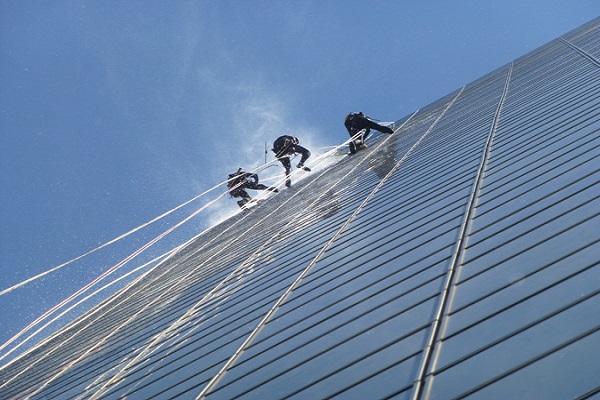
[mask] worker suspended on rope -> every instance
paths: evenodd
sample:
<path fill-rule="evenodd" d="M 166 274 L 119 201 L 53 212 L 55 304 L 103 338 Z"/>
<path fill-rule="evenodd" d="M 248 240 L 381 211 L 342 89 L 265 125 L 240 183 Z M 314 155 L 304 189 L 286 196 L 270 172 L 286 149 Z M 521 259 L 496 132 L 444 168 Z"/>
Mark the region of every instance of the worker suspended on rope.
<path fill-rule="evenodd" d="M 262 184 L 259 184 L 259 178 L 257 174 L 242 171 L 241 167 L 236 172 L 228 175 L 227 186 L 230 195 L 235 198 L 242 198 L 237 203 L 241 208 L 252 199 L 245 189 L 260 190 L 268 190 L 277 193 L 278 189 L 274 187 L 268 187 Z"/>
<path fill-rule="evenodd" d="M 291 187 L 290 173 L 291 175 L 291 165 L 290 156 L 300 152 L 301 155 L 301 159 L 297 166 L 297 167 L 309 172 L 311 171 L 309 167 L 304 166 L 304 162 L 309 158 L 311 154 L 309 150 L 299 145 L 299 139 L 292 136 L 285 135 L 276 139 L 273 145 L 272 151 L 274 152 L 277 159 L 281 162 L 285 169 L 286 175 L 286 186 Z"/>
<path fill-rule="evenodd" d="M 367 147 L 364 143 L 371 129 L 374 129 L 383 133 L 393 134 L 395 132 L 390 127 L 377 124 L 361 112 L 352 112 L 345 117 L 345 122 L 344 124 L 348 132 L 353 139 L 349 144 L 350 153 L 354 155 L 357 151 Z"/>

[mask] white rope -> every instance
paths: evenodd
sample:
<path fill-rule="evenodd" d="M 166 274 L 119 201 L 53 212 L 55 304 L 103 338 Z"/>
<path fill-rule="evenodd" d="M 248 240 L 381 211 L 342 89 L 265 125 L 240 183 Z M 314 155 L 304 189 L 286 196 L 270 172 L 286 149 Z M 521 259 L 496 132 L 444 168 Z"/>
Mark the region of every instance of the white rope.
<path fill-rule="evenodd" d="M 87 252 L 68 261 L 27 279 L 13 286 L 0 291 L 0 296 L 11 292 L 14 290 L 45 276 L 94 253 L 140 230 L 165 217 L 198 199 L 222 185 L 225 181 L 198 195 L 174 208 L 135 228 L 101 245 Z"/>
<path fill-rule="evenodd" d="M 129 361 L 128 365 L 130 365 L 147 353 L 150 349 L 170 332 L 174 329 L 192 313 L 195 311 L 195 307 L 192 307 L 189 311 L 171 326 L 167 329 L 156 336 L 150 344 L 146 346 L 146 348 L 138 354 L 136 356 L 134 359 Z M 334 153 L 340 148 L 348 144 L 351 140 L 355 140 L 358 136 L 362 134 L 360 131 L 359 133 L 345 142 L 340 145 L 335 147 L 332 151 L 328 152 L 317 157 L 314 161 L 316 161 L 317 165 L 321 162 L 327 159 L 330 155 Z M 107 386 L 109 386 L 109 383 L 114 381 L 115 377 L 112 377 L 103 387 L 99 389 L 97 393 L 93 395 L 92 399 L 102 394 Z M 96 347 L 94 346 L 93 348 L 88 350 L 80 359 L 82 358 Z M 264 166 L 270 164 L 268 163 L 256 168 L 252 171 L 258 170 Z M 120 327 L 112 332 L 109 336 L 110 337 L 120 329 Z M 56 379 L 63 372 L 59 372 L 52 380 Z M 202 299 L 204 300 L 211 295 L 210 293 Z M 288 178 L 286 177 L 280 181 L 283 182 Z M 123 326 L 126 325 L 128 321 L 127 321 L 121 325 Z M 115 376 L 120 376 L 121 372 L 120 372 Z M 249 230 L 248 230 L 242 235 L 245 235 Z M 215 291 L 215 287 L 211 293 Z M 200 303 L 204 303 L 201 300 Z M 144 310 L 142 310 L 138 313 L 140 313 Z"/>
<path fill-rule="evenodd" d="M 129 321 L 135 319 L 138 315 L 142 313 L 149 307 L 156 303 L 162 296 L 161 294 L 154 299 L 143 308 L 133 315 L 100 341 L 94 344 L 83 354 L 66 365 L 51 378 L 47 381 L 33 393 L 29 396 L 34 396 L 50 383 L 57 379 L 59 377 L 73 365 L 74 365 L 86 357 L 90 353 L 94 351 L 97 347 L 102 345 L 106 340 L 119 331 L 121 327 L 127 325 Z M 217 198 L 190 216 L 186 220 L 194 216 L 208 206 L 215 202 L 229 192 L 225 192 Z M 184 276 L 180 281 L 185 280 Z M 26 372 L 26 369 L 20 373 Z M 178 225 L 181 225 L 184 221 Z"/>
<path fill-rule="evenodd" d="M 316 169 L 320 166 L 340 149 L 348 145 L 352 141 L 356 140 L 360 136 L 364 133 L 360 131 L 348 139 L 344 142 L 338 145 L 334 146 L 318 147 L 321 148 L 328 148 L 331 149 L 313 159 L 311 163 L 313 166 L 314 164 Z M 279 188 L 284 185 L 285 181 L 297 175 L 302 170 L 298 170 L 291 173 L 289 177 L 285 176 L 281 180 L 277 181 L 275 187 Z"/>
<path fill-rule="evenodd" d="M 3 344 L 0 347 L 0 352 L 24 335 L 63 307 L 76 299 L 98 283 L 118 270 L 173 231 L 194 217 L 224 196 L 230 192 L 228 190 L 217 197 L 186 218 L 170 228 L 103 273 L 44 313 Z M 228 183 L 226 180 L 199 195 L 128 232 L 90 251 L 67 262 L 48 270 L 0 292 L 0 295 L 7 294 L 14 290 L 85 257 L 122 239 L 141 229 L 142 229 L 198 199 L 222 185 Z M 0 357 L 0 361 L 45 328 L 65 313 L 90 297 L 90 295 L 83 300 L 79 302 L 39 329 L 10 351 Z M 118 279 L 104 287 L 109 286 L 121 279 Z M 231 190 L 241 185 L 241 183 L 230 189 Z M 257 169 L 264 167 L 264 165 L 256 168 Z M 94 294 L 101 292 L 97 291 Z"/>
<path fill-rule="evenodd" d="M 372 193 L 368 196 L 354 213 L 343 225 L 325 245 L 311 262 L 300 274 L 288 289 L 278 299 L 269 311 L 265 315 L 251 333 L 247 337 L 242 344 L 224 364 L 217 373 L 201 391 L 196 398 L 197 400 L 205 398 L 206 394 L 217 384 L 227 370 L 238 358 L 250 342 L 255 338 L 267 321 L 271 319 L 274 314 L 300 282 L 312 268 L 325 251 L 336 239 L 340 234 L 364 206 L 376 191 L 382 186 L 385 179 L 393 173 L 392 169 L 387 175 L 377 186 Z M 252 255 L 212 290 L 215 291 L 220 286 L 224 286 L 226 282 L 248 263 L 265 249 L 275 237 L 278 237 L 278 233 L 261 245 Z M 343 144 L 331 151 L 334 152 L 341 147 L 360 136 L 363 132 L 359 132 Z M 199 304 L 205 302 L 206 296 L 197 304 L 192 307 L 181 320 L 189 314 L 195 311 Z M 367 159 L 362 159 L 345 175 L 348 176 L 362 164 Z M 324 194 L 321 195 L 305 208 L 308 209 L 318 203 L 320 199 Z M 288 222 L 279 232 L 286 231 L 291 222 Z M 379 147 L 384 146 L 387 139 L 379 143 Z M 410 118 L 405 121 L 406 124 L 418 111 L 415 111 Z M 343 180 L 339 180 L 333 185 L 335 186 Z M 400 161 L 395 168 L 399 166 L 402 161 Z"/>
<path fill-rule="evenodd" d="M 142 229 L 158 221 L 185 206 L 199 199 L 222 185 L 227 183 L 227 180 L 219 183 L 211 188 L 187 201 L 143 224 L 91 250 L 68 261 L 40 273 L 12 286 L 0 291 L 0 296 L 7 294 L 17 289 L 60 269 L 84 258 L 104 248 L 117 242 Z M 314 160 L 315 161 L 326 158 L 330 155 L 334 153 L 339 149 L 349 144 L 349 142 L 356 139 L 361 133 L 360 131 L 353 137 L 349 139 L 340 145 L 336 146 L 327 146 L 330 150 Z M 278 160 L 274 159 L 262 165 L 250 170 L 250 172 L 258 171 L 262 171 L 269 167 Z M 281 186 L 286 180 L 282 178 L 278 183 L 277 187 Z M 273 178 L 269 178 L 271 181 Z"/>
<path fill-rule="evenodd" d="M 215 199 L 205 205 L 193 213 L 165 231 L 147 243 L 130 255 L 110 268 L 106 271 L 56 305 L 54 306 L 28 325 L 13 337 L 0 346 L 1 351 L 16 340 L 64 306 L 84 293 L 99 282 L 110 275 L 117 270 L 122 267 L 173 231 L 194 217 L 228 193 L 224 192 Z"/>
<path fill-rule="evenodd" d="M 76 307 L 122 280 L 128 277 L 166 257 L 178 250 L 181 247 L 177 247 L 168 251 L 148 262 L 138 267 L 103 286 L 71 306 L 38 329 L 5 354 L 0 357 L 0 361 L 1 361 L 37 335 L 50 325 L 72 310 Z M 33 351 L 38 348 L 51 339 L 51 336 L 32 347 L 28 351 Z M 0 370 L 4 369 L 8 364 L 0 367 Z"/>
<path fill-rule="evenodd" d="M 205 209 L 227 194 L 228 192 L 226 191 L 213 200 L 202 207 L 183 220 L 152 240 L 122 261 L 103 274 L 102 277 L 109 275 L 109 271 L 115 269 L 116 266 L 122 266 L 126 262 L 132 259 L 148 248 L 153 244 L 197 215 Z M 0 347 L 0 350 L 17 339 L 33 327 L 38 324 L 65 304 L 82 293 L 102 279 L 100 276 L 81 289 L 45 313 L 35 321 L 29 325 L 18 334 Z M 86 353 L 74 360 L 63 368 L 52 378 L 46 382 L 33 393 L 29 396 L 35 395 L 64 372 L 67 370 L 103 342 L 102 340 L 91 347 Z M 4 387 L 22 374 L 26 372 L 36 364 L 34 363 L 7 381 L 3 383 L 0 387 Z"/>
<path fill-rule="evenodd" d="M 239 185 L 236 185 L 193 213 L 152 240 L 112 267 L 43 314 L 0 347 L 0 351 L 21 337 L 65 306 L 73 301 L 103 280 L 135 258 L 153 245 L 210 206 Z M 0 296 L 10 292 L 96 252 L 146 227 L 198 199 L 222 185 L 228 183 L 226 180 L 176 207 L 145 223 L 81 255 L 6 289 L 0 291 Z M 177 249 L 173 249 L 138 268 L 111 282 L 82 299 L 45 324 L 0 358 L 3 359 L 71 310 L 122 279 L 172 253 Z M 331 150 L 319 156 L 313 160 L 318 166 L 338 150 L 357 138 L 363 132 L 359 133 L 338 146 L 334 146 Z M 278 160 L 274 159 L 250 171 L 262 171 Z M 271 179 L 280 179 L 278 187 L 283 184 L 288 177 L 280 175 Z"/>
<path fill-rule="evenodd" d="M 100 396 L 111 383 L 115 381 L 116 377 L 120 376 L 123 370 L 127 369 L 127 365 L 128 366 L 134 363 L 142 357 L 162 339 L 166 336 L 178 326 L 185 320 L 189 317 L 189 315 L 195 311 L 195 307 L 192 307 L 185 315 L 179 318 L 179 320 L 174 323 L 168 328 L 159 334 L 141 351 L 131 360 L 128 362 L 126 367 L 122 368 L 118 373 L 107 381 L 92 397 L 93 398 Z M 314 160 L 318 162 L 328 158 L 329 155 L 334 153 L 337 149 L 342 147 L 355 138 L 351 138 L 346 142 L 340 145 L 335 149 L 320 156 Z M 93 350 L 97 346 L 101 343 L 97 343 L 83 355 L 77 360 L 72 363 L 71 365 L 79 361 L 79 359 L 82 359 Z M 199 303 L 202 303 L 215 292 L 219 285 L 209 292 L 209 294 L 205 295 Z M 121 326 L 125 326 L 129 321 L 125 321 L 122 325 L 107 336 L 110 337 L 114 334 L 119 330 Z M 62 370 L 55 376 L 51 380 L 57 379 L 68 367 Z M 146 306 L 150 307 L 153 302 L 158 300 L 161 296 L 153 300 L 154 301 Z M 253 228 L 250 228 L 244 232 L 241 236 L 246 234 Z M 145 310 L 145 308 L 137 313 L 139 314 Z M 263 166 L 253 169 L 258 170 Z M 182 280 L 187 279 L 187 276 L 181 279 Z M 282 178 L 282 182 L 286 181 Z M 283 208 L 283 205 L 279 206 Z M 227 279 L 223 280 L 227 282 Z M 269 163 L 263 165 L 268 165 Z M 258 223 L 254 225 L 255 227 Z M 211 258 L 215 256 L 214 254 Z M 236 273 L 234 271 L 232 274 Z M 246 218 L 244 217 L 242 220 Z M 232 226 L 230 229 L 234 227 Z M 203 262 L 206 263 L 207 261 Z M 197 267 L 200 268 L 201 266 Z"/>
<path fill-rule="evenodd" d="M 129 360 L 125 360 L 126 365 L 120 368 L 118 372 L 105 382 L 91 397 L 91 399 L 100 398 L 109 387 L 120 379 L 123 373 L 154 348 L 159 345 L 162 340 L 174 331 L 197 311 L 198 306 L 203 304 L 209 299 L 227 282 L 241 269 L 246 266 L 242 264 L 232 272 L 209 292 L 205 295 L 180 318 L 154 337 L 143 349 L 139 350 L 135 357 Z M 201 264 L 196 267 L 201 268 L 212 259 L 225 250 L 226 246 Z M 260 221 L 258 221 L 239 236 L 244 236 L 260 223 Z M 116 333 L 121 327 L 126 325 L 130 321 L 125 321 L 124 323 L 107 336 L 109 337 Z M 90 349 L 75 362 L 83 358 L 101 343 L 99 343 Z M 278 209 L 284 207 L 287 202 L 292 201 L 289 198 L 285 203 L 279 206 Z M 153 302 L 158 301 L 162 294 L 157 298 L 153 299 Z M 52 378 L 53 381 L 63 372 L 61 371 L 58 375 Z M 179 280 L 181 281 L 187 279 L 187 275 Z M 145 309 L 138 311 L 138 314 L 142 313 Z M 153 303 L 149 303 L 146 308 L 150 307 Z M 270 240 L 272 240 L 278 235 L 274 235 Z"/>

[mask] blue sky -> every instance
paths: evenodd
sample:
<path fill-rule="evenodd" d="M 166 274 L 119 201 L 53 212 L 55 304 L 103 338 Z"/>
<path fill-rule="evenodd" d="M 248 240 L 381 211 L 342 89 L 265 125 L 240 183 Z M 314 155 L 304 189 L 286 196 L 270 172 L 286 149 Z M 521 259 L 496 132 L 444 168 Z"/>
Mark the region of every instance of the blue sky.
<path fill-rule="evenodd" d="M 342 122 L 347 112 L 360 110 L 384 121 L 395 121 L 600 15 L 598 0 L 414 1 L 225 1 L 0 1 L 0 188 L 0 291 L 72 259 L 155 218 L 222 182 L 237 167 L 251 168 L 264 163 L 264 147 L 282 134 L 296 135 L 316 156 L 322 148 L 348 139 Z M 0 296 L 0 346 L 43 313 L 205 203 L 199 203 L 179 216 L 171 215 L 148 228 L 30 284 Z M 238 210 L 234 200 L 224 197 L 163 241 L 162 248 L 154 250 L 155 256 L 181 243 L 219 219 Z M 222 186 L 199 199 L 205 202 L 216 198 L 223 190 Z"/>

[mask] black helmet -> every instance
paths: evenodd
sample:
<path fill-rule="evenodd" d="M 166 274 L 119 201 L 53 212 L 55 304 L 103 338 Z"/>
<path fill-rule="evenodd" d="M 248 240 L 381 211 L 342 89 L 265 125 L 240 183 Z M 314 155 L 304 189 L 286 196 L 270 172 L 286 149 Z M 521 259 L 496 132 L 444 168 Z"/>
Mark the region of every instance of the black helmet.
<path fill-rule="evenodd" d="M 239 167 L 237 171 L 234 173 L 228 175 L 229 180 L 230 179 L 234 178 L 239 175 L 242 171 L 242 167 Z"/>
<path fill-rule="evenodd" d="M 361 112 L 352 112 L 346 116 L 346 120 L 350 120 L 354 119 L 355 116 L 362 117 L 364 117 L 364 114 Z"/>

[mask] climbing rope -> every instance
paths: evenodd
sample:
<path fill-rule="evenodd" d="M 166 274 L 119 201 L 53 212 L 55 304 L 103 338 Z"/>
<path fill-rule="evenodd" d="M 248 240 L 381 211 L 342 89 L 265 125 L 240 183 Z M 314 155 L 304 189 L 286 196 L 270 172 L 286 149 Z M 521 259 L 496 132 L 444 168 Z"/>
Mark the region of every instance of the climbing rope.
<path fill-rule="evenodd" d="M 169 234 L 206 209 L 234 189 L 240 186 L 242 182 L 229 189 L 156 237 L 122 260 L 44 313 L 6 342 L 0 346 L 0 351 L 16 341 L 33 329 L 84 294 L 96 285 L 127 264 Z M 160 220 L 211 192 L 227 182 L 227 179 L 202 193 L 145 223 L 91 250 L 66 262 L 51 268 L 10 287 L 0 291 L 0 296 L 11 292 L 88 256 L 119 241 Z M 182 246 L 169 251 L 149 262 L 118 278 L 73 304 L 39 328 L 7 353 L 0 357 L 0 361 L 17 349 L 65 314 L 84 302 L 103 291 L 117 282 L 171 254 Z M 360 136 L 363 132 L 360 132 L 337 146 L 331 146 L 329 150 L 313 159 L 314 168 L 319 168 L 324 165 L 342 148 Z M 263 181 L 276 180 L 276 187 L 281 187 L 289 177 L 282 175 L 264 179 Z M 261 172 L 274 165 L 275 159 L 253 169 L 249 172 Z M 296 175 L 296 170 L 290 177 Z"/>

